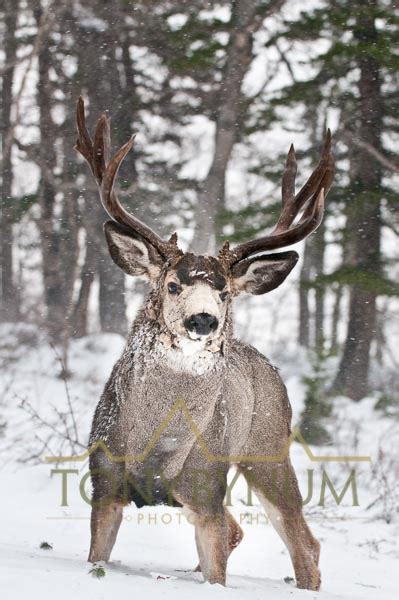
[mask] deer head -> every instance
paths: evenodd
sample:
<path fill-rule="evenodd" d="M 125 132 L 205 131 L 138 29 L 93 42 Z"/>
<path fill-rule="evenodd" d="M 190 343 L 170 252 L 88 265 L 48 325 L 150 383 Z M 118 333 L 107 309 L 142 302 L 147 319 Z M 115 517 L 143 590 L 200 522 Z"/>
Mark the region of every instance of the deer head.
<path fill-rule="evenodd" d="M 178 246 L 176 232 L 167 241 L 162 239 L 150 228 L 123 208 L 117 197 L 114 186 L 119 167 L 134 143 L 134 136 L 111 157 L 110 120 L 106 115 L 102 115 L 97 124 L 93 141 L 86 129 L 83 98 L 79 98 L 77 109 L 78 138 L 76 148 L 87 161 L 96 180 L 102 203 L 111 220 L 104 224 L 105 234 L 111 256 L 115 263 L 129 275 L 137 275 L 146 277 L 153 286 L 152 298 L 153 318 L 158 320 L 177 346 L 184 347 L 187 341 L 200 350 L 206 346 L 211 347 L 215 341 L 223 336 L 232 297 L 244 292 L 257 295 L 267 293 L 280 285 L 296 264 L 299 255 L 294 251 L 266 254 L 260 253 L 289 246 L 302 240 L 316 230 L 323 217 L 324 201 L 332 182 L 334 170 L 334 161 L 331 151 L 331 134 L 328 130 L 319 163 L 300 191 L 295 195 L 296 161 L 294 147 L 290 148 L 282 181 L 282 211 L 276 225 L 270 234 L 241 244 L 231 249 L 228 242 L 224 244 L 217 257 L 201 256 L 183 252 Z"/>

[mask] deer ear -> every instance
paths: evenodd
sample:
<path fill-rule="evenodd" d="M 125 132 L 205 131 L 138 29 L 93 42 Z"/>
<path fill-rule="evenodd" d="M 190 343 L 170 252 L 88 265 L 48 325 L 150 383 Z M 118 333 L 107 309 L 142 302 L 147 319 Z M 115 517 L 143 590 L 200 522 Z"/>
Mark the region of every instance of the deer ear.
<path fill-rule="evenodd" d="M 266 255 L 244 260 L 238 263 L 232 268 L 232 272 L 234 284 L 234 289 L 236 293 L 247 292 L 256 295 L 264 294 L 278 287 L 285 279 L 298 261 L 299 255 L 294 251 Z"/>
<path fill-rule="evenodd" d="M 107 221 L 104 225 L 104 231 L 110 254 L 114 262 L 126 273 L 133 276 L 143 276 L 153 281 L 159 277 L 164 260 L 155 248 L 148 242 L 138 238 L 114 221 Z"/>

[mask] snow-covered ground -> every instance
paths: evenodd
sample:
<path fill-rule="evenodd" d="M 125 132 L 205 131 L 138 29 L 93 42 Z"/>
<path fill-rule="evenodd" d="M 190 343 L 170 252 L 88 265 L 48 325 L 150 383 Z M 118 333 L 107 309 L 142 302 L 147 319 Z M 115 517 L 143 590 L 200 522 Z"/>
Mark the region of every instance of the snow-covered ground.
<path fill-rule="evenodd" d="M 177 510 L 167 507 L 127 509 L 110 564 L 105 566 L 106 577 L 98 579 L 88 574 L 90 567 L 86 561 L 89 542 L 89 508 L 78 489 L 87 472 L 87 462 L 54 464 L 45 462 L 44 457 L 60 453 L 81 452 L 87 440 L 91 415 L 113 363 L 120 353 L 125 340 L 116 335 L 93 335 L 71 343 L 68 366 L 71 372 L 67 390 L 58 375 L 60 367 L 57 357 L 35 328 L 2 328 L 0 338 L 1 381 L 0 426 L 1 527 L 0 532 L 0 598 L 7 600 L 20 600 L 28 594 L 32 598 L 47 598 L 54 593 L 59 600 L 122 597 L 175 598 L 268 598 L 272 600 L 294 598 L 390 600 L 398 597 L 396 566 L 399 556 L 397 509 L 393 490 L 398 473 L 398 422 L 383 416 L 374 410 L 375 399 L 369 398 L 357 404 L 342 398 L 335 402 L 334 418 L 328 423 L 334 444 L 326 448 L 310 447 L 315 456 L 331 455 L 371 456 L 371 462 L 313 461 L 299 443 L 292 444 L 292 455 L 305 498 L 309 493 L 309 478 L 313 475 L 313 493 L 305 509 L 310 526 L 321 543 L 322 591 L 318 593 L 300 590 L 283 578 L 294 577 L 289 556 L 254 496 L 253 506 L 247 506 L 247 489 L 240 479 L 232 490 L 232 512 L 245 530 L 244 540 L 229 560 L 227 588 L 204 584 L 200 574 L 191 572 L 197 561 L 193 528 Z M 294 424 L 302 407 L 303 393 L 299 369 L 290 378 L 283 368 L 294 411 Z M 320 506 L 323 469 L 340 494 L 353 468 L 356 488 L 349 486 L 339 506 L 327 486 L 325 506 Z M 62 506 L 62 474 L 50 472 L 55 469 L 74 469 L 68 476 L 68 506 Z M 63 434 L 75 441 L 75 421 L 79 441 L 71 450 L 71 441 L 61 441 Z M 39 548 L 44 541 L 52 545 L 52 550 Z M 29 416 L 35 410 L 39 417 Z M 85 489 L 90 493 L 88 480 Z"/>

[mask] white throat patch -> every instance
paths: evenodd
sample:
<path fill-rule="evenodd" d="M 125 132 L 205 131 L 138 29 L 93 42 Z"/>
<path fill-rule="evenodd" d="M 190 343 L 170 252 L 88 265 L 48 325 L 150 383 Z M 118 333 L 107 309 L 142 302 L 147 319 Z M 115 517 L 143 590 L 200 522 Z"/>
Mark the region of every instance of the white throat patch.
<path fill-rule="evenodd" d="M 201 353 L 205 350 L 206 340 L 201 339 L 197 341 L 187 338 L 179 337 L 174 339 L 174 345 L 181 350 L 181 353 L 187 357 L 189 357 L 199 353 Z"/>
<path fill-rule="evenodd" d="M 174 345 L 165 345 L 161 340 L 158 345 L 158 352 L 166 361 L 168 366 L 174 371 L 179 372 L 186 372 L 195 375 L 202 375 L 214 369 L 219 357 L 219 353 L 214 350 L 209 350 L 205 349 L 206 341 L 194 341 L 187 338 L 175 338 Z"/>

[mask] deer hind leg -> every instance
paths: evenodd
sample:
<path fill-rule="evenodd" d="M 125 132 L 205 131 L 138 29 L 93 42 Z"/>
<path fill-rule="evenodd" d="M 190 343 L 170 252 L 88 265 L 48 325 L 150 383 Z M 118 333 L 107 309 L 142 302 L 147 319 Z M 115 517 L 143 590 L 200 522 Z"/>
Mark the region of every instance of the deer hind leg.
<path fill-rule="evenodd" d="M 225 586 L 226 578 L 227 560 L 232 550 L 230 547 L 230 536 L 231 526 L 229 518 L 233 519 L 226 509 L 222 506 L 218 512 L 208 511 L 202 511 L 183 503 L 183 512 L 187 517 L 190 523 L 194 525 L 195 529 L 195 538 L 199 559 L 199 563 L 194 570 L 196 572 L 202 572 L 204 579 L 210 583 L 218 583 Z"/>
<path fill-rule="evenodd" d="M 122 519 L 123 508 L 123 504 L 118 502 L 112 502 L 106 506 L 99 508 L 93 506 L 91 514 L 91 545 L 88 560 L 89 562 L 108 561 L 112 551 Z"/>
<path fill-rule="evenodd" d="M 241 542 L 243 538 L 244 534 L 243 530 L 240 526 L 235 520 L 231 513 L 225 507 L 225 512 L 228 525 L 228 558 L 233 551 Z M 196 572 L 200 572 L 202 567 L 198 564 L 194 570 Z"/>
<path fill-rule="evenodd" d="M 320 551 L 320 544 L 312 535 L 308 526 L 304 518 L 301 510 L 292 510 L 275 506 L 258 491 L 258 495 L 274 527 L 284 542 L 289 551 L 293 565 L 298 588 L 313 590 L 319 590 L 321 582 L 320 573 L 318 566 Z"/>
<path fill-rule="evenodd" d="M 254 465 L 249 472 L 244 468 L 241 469 L 249 484 L 254 490 L 265 509 L 272 524 L 288 549 L 293 565 L 298 588 L 313 590 L 319 590 L 321 582 L 320 572 L 318 566 L 320 551 L 320 544 L 313 536 L 304 518 L 302 510 L 302 501 L 295 473 L 290 463 L 286 462 L 277 466 L 273 463 L 263 463 Z"/>
<path fill-rule="evenodd" d="M 206 514 L 197 514 L 195 520 L 195 537 L 200 563 L 200 567 L 205 580 L 212 584 L 217 583 L 225 586 L 227 563 L 229 553 L 228 534 L 229 529 L 226 517 L 224 511 L 221 511 L 218 515 Z"/>

